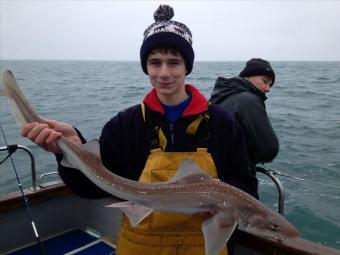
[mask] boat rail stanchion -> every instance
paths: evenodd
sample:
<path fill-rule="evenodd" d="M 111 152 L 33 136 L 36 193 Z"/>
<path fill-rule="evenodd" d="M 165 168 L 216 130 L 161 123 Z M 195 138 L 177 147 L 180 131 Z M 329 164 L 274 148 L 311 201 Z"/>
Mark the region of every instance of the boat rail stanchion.
<path fill-rule="evenodd" d="M 49 173 L 45 173 L 41 175 L 40 174 L 40 179 L 41 181 L 46 177 L 54 175 L 58 175 L 60 173 L 56 172 L 47 172 Z"/>
<path fill-rule="evenodd" d="M 259 172 L 260 172 L 266 175 L 272 179 L 276 186 L 278 191 L 278 210 L 279 214 L 284 215 L 284 200 L 285 200 L 283 187 L 282 184 L 278 178 L 274 175 L 275 173 L 275 171 L 266 169 L 261 167 L 256 167 L 256 171 Z"/>
<path fill-rule="evenodd" d="M 34 190 L 34 191 L 39 189 L 36 179 L 36 174 L 35 159 L 33 154 L 26 146 L 15 144 L 11 145 L 5 146 L 0 147 L 0 151 L 9 151 L 9 153 L 15 152 L 17 150 L 15 149 L 20 149 L 24 151 L 29 155 L 31 163 L 31 169 L 32 185 L 31 189 Z"/>

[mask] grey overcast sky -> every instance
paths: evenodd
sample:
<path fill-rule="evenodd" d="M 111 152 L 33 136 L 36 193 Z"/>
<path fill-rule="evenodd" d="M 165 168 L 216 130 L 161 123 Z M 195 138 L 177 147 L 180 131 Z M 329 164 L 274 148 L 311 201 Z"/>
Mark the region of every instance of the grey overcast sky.
<path fill-rule="evenodd" d="M 153 22 L 153 13 L 160 4 L 169 4 L 174 8 L 175 14 L 173 19 L 186 24 L 191 30 L 193 34 L 193 45 L 197 60 L 206 61 L 217 61 L 246 60 L 252 57 L 262 57 L 271 60 L 295 60 L 340 61 L 340 1 L 255 1 L 85 1 L 47 0 L 43 1 L 17 0 L 0 0 L 0 59 L 37 59 L 112 60 L 138 60 L 144 30 Z"/>

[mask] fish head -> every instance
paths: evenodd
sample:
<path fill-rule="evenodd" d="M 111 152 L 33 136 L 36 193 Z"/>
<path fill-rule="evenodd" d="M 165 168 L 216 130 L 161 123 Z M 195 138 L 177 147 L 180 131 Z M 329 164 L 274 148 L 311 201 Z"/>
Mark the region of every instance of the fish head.
<path fill-rule="evenodd" d="M 258 235 L 262 235 L 268 238 L 279 240 L 292 239 L 298 237 L 299 233 L 297 229 L 292 225 L 282 216 L 276 213 L 271 213 L 267 214 L 257 214 L 251 217 L 246 227 L 246 230 Z"/>

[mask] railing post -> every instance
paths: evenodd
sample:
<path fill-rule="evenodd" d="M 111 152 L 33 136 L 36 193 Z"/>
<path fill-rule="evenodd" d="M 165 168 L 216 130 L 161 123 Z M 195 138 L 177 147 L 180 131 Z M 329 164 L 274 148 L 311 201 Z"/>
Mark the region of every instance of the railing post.
<path fill-rule="evenodd" d="M 279 199 L 278 208 L 278 212 L 282 215 L 284 215 L 284 201 L 285 199 L 284 194 L 284 190 L 282 185 L 280 181 L 273 173 L 275 171 L 265 169 L 261 167 L 256 167 L 256 171 L 264 174 L 271 178 L 274 182 L 278 190 Z"/>
<path fill-rule="evenodd" d="M 37 183 L 36 178 L 36 174 L 35 159 L 33 154 L 27 147 L 22 145 L 18 145 L 14 144 L 15 145 L 11 145 L 0 147 L 0 151 L 8 151 L 11 149 L 15 151 L 17 149 L 21 149 L 23 150 L 29 155 L 31 163 L 31 170 L 32 184 L 32 188 L 33 190 L 37 190 L 39 189 Z"/>

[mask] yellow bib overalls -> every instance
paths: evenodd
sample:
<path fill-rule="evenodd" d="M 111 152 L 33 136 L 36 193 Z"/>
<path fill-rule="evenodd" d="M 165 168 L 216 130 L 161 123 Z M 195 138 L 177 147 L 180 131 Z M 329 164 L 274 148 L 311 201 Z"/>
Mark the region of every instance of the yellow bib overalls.
<path fill-rule="evenodd" d="M 167 212 L 153 212 L 135 227 L 131 226 L 128 219 L 124 214 L 117 246 L 117 255 L 204 255 L 204 238 L 201 229 L 202 217 L 194 214 L 183 214 Z M 142 182 L 162 182 L 167 180 L 174 176 L 182 161 L 189 159 L 194 161 L 208 174 L 213 177 L 217 177 L 217 173 L 216 168 L 210 153 L 208 153 L 206 148 L 198 148 L 196 152 L 164 152 L 160 149 L 152 150 L 147 160 L 143 171 L 139 179 Z M 226 247 L 219 255 L 227 255 Z"/>

